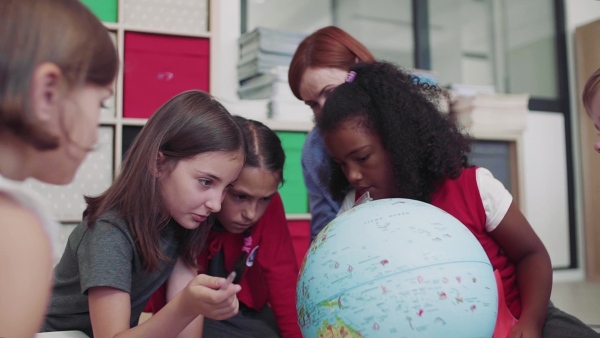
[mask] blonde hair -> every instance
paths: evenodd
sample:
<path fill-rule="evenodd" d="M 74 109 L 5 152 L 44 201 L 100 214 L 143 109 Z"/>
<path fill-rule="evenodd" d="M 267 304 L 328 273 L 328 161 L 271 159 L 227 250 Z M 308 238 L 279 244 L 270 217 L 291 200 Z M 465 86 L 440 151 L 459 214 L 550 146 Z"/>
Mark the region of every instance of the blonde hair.
<path fill-rule="evenodd" d="M 115 48 L 106 29 L 94 14 L 78 0 L 1 0 L 0 5 L 0 131 L 9 130 L 39 149 L 53 149 L 59 145 L 55 135 L 48 135 L 44 128 L 33 117 L 30 104 L 30 90 L 33 73 L 40 64 L 47 62 L 54 64 L 61 70 L 64 80 L 59 85 L 66 90 L 88 83 L 99 85 L 109 85 L 117 75 L 119 62 Z"/>
<path fill-rule="evenodd" d="M 582 100 L 585 108 L 589 115 L 591 109 L 591 104 L 594 97 L 598 92 L 600 88 L 600 67 L 590 76 L 586 82 L 582 95 Z"/>

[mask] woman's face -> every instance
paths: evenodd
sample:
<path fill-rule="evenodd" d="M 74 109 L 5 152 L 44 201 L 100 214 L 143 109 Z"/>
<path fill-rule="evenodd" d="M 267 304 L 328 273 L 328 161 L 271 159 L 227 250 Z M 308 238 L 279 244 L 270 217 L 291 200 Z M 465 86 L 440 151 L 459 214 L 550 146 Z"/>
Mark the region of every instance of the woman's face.
<path fill-rule="evenodd" d="M 395 179 L 391 162 L 388 153 L 384 148 L 379 136 L 351 119 L 342 123 L 335 130 L 324 132 L 324 140 L 327 148 L 332 158 L 341 168 L 352 187 L 361 195 L 368 191 L 373 199 L 389 198 L 394 196 Z"/>
<path fill-rule="evenodd" d="M 244 154 L 240 151 L 234 152 L 209 152 L 199 154 L 191 158 L 178 161 L 172 170 L 159 170 L 158 179 L 161 198 L 168 212 L 177 223 L 187 229 L 194 229 L 207 219 L 209 215 L 220 211 L 222 202 L 227 190 L 231 187 L 234 181 L 238 178 L 244 162 Z M 163 155 L 159 154 L 159 164 Z"/>
<path fill-rule="evenodd" d="M 276 193 L 280 182 L 280 174 L 271 172 L 261 168 L 251 167 L 244 167 L 241 172 L 238 179 L 228 191 L 223 202 L 221 211 L 216 216 L 226 230 L 232 233 L 241 233 L 255 224 L 264 214 L 272 198 Z"/>
<path fill-rule="evenodd" d="M 299 88 L 300 95 L 302 99 L 313 111 L 316 119 L 318 117 L 328 96 L 333 90 L 336 87 L 344 82 L 349 71 L 337 68 L 319 68 L 311 67 L 306 70 L 302 76 Z"/>

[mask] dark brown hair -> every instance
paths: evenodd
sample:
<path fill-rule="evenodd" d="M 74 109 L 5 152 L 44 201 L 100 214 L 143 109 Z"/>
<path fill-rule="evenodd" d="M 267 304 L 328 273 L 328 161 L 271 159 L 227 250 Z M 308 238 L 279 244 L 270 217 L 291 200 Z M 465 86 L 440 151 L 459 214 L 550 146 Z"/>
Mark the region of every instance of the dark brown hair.
<path fill-rule="evenodd" d="M 241 129 L 248 149 L 244 166 L 265 169 L 272 173 L 276 173 L 280 175 L 280 183 L 284 183 L 283 172 L 283 168 L 285 160 L 285 154 L 280 139 L 274 131 L 262 123 L 257 121 L 234 115 L 234 119 Z"/>
<path fill-rule="evenodd" d="M 244 118 L 240 116 L 234 116 L 234 119 L 241 128 L 248 150 L 244 167 L 249 167 L 265 169 L 274 174 L 278 174 L 280 178 L 280 184 L 284 183 L 283 170 L 285 159 L 285 153 L 281 145 L 281 141 L 275 132 L 261 122 Z M 234 265 L 233 271 L 236 271 L 236 277 L 233 283 L 239 283 L 245 270 L 247 255 L 246 251 L 242 251 L 241 255 Z M 245 230 L 244 236 L 246 238 L 252 235 L 252 227 Z"/>
<path fill-rule="evenodd" d="M 302 100 L 299 91 L 300 84 L 304 73 L 307 69 L 312 67 L 323 68 L 336 68 L 344 70 L 348 70 L 351 66 L 357 62 L 371 62 L 375 61 L 375 57 L 362 43 L 340 28 L 333 26 L 327 26 L 316 31 L 304 39 L 297 48 L 289 67 L 288 80 L 291 90 L 298 99 Z"/>
<path fill-rule="evenodd" d="M 160 232 L 167 226 L 170 216 L 161 201 L 157 183 L 158 179 L 153 173 L 157 172 L 157 153 L 164 153 L 165 160 L 161 164 L 161 170 L 172 171 L 179 161 L 206 152 L 234 152 L 246 150 L 244 139 L 240 128 L 223 106 L 207 93 L 193 90 L 182 93 L 174 97 L 157 110 L 147 122 L 127 152 L 122 164 L 120 172 L 111 186 L 102 195 L 95 197 L 86 197 L 87 207 L 84 214 L 91 226 L 102 213 L 115 209 L 129 226 L 133 236 L 136 240 L 146 269 L 150 270 L 158 266 L 159 260 L 166 260 L 159 248 Z M 215 216 L 211 216 L 206 223 L 193 230 L 186 230 L 177 226 L 178 231 L 185 232 L 180 252 L 189 266 L 196 266 L 196 259 Z"/>
<path fill-rule="evenodd" d="M 52 149 L 58 147 L 58 141 L 55 135 L 50 135 L 33 116 L 30 105 L 30 90 L 32 77 L 36 67 L 45 62 L 53 63 L 61 69 L 64 80 L 61 84 L 66 90 L 88 83 L 99 85 L 107 85 L 113 82 L 118 71 L 119 62 L 115 47 L 102 23 L 79 0 L 1 0 L 0 5 L 0 131 L 8 130 L 39 149 Z"/>

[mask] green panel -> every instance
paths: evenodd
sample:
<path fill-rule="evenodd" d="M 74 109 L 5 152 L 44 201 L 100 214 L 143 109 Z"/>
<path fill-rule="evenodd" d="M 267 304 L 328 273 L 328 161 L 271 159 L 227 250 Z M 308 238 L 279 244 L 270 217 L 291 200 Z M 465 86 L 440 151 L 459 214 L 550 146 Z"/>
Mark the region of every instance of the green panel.
<path fill-rule="evenodd" d="M 285 184 L 278 190 L 281 195 L 286 213 L 308 213 L 308 196 L 302 173 L 301 160 L 301 151 L 306 137 L 306 133 L 300 132 L 276 132 L 280 138 L 286 155 L 286 161 L 284 167 L 284 174 Z"/>
<path fill-rule="evenodd" d="M 117 22 L 118 13 L 117 6 L 117 0 L 81 0 L 100 20 L 104 22 Z"/>

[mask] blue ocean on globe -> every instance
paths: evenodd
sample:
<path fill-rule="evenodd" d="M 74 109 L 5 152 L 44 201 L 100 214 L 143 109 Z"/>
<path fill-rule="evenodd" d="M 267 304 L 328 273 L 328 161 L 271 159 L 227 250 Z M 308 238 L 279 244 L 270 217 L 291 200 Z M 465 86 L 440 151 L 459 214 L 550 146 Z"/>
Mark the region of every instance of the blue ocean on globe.
<path fill-rule="evenodd" d="M 432 205 L 414 200 L 396 198 L 372 201 L 359 205 L 340 215 L 324 228 L 312 243 L 302 265 L 297 286 L 297 308 L 299 323 L 304 337 L 462 337 L 492 337 L 496 320 L 498 304 L 497 288 L 492 266 L 484 250 L 470 231 L 452 215 Z"/>

